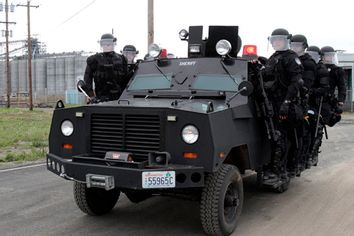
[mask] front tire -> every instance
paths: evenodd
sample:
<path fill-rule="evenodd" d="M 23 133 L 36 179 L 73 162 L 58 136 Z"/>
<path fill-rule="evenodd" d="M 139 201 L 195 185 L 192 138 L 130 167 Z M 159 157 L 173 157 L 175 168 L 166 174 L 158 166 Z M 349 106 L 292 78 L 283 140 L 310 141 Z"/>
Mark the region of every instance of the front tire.
<path fill-rule="evenodd" d="M 76 203 L 80 210 L 89 215 L 102 215 L 107 213 L 111 211 L 115 205 L 120 195 L 120 191 L 118 189 L 114 189 L 107 191 L 105 189 L 95 188 L 87 188 L 85 183 L 74 182 L 73 188 L 74 198 Z"/>
<path fill-rule="evenodd" d="M 244 194 L 243 193 L 243 185 L 242 178 L 239 171 L 235 166 L 227 164 L 223 164 L 216 173 L 209 175 L 206 179 L 205 186 L 202 192 L 200 207 L 200 215 L 203 228 L 206 234 L 211 235 L 229 235 L 233 232 L 237 225 L 238 220 L 242 210 Z"/>

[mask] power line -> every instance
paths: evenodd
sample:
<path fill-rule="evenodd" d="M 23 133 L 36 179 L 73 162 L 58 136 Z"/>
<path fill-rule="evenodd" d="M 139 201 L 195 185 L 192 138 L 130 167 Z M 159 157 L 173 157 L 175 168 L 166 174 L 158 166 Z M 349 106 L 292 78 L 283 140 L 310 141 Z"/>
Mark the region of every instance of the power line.
<path fill-rule="evenodd" d="M 93 4 L 96 0 L 93 0 L 93 1 L 86 5 L 84 7 L 80 9 L 75 13 L 67 19 L 61 23 L 57 26 L 55 27 L 57 28 L 66 23 L 72 19 L 86 9 Z"/>
<path fill-rule="evenodd" d="M 36 5 L 30 5 L 30 0 L 28 0 L 27 3 L 27 5 L 21 4 L 17 4 L 17 6 L 27 7 L 27 21 L 28 39 L 28 62 L 28 72 L 29 88 L 29 92 L 30 108 L 31 112 L 33 109 L 33 105 L 32 86 L 32 44 L 30 29 L 30 8 L 32 7 L 37 8 L 40 6 Z"/>
<path fill-rule="evenodd" d="M 41 35 L 48 35 L 50 34 L 61 26 L 63 25 L 72 19 L 79 14 L 85 10 L 95 2 L 97 1 L 95 0 L 92 1 L 83 7 L 81 8 L 76 12 L 68 18 L 56 26 L 50 29 L 45 32 L 41 33 Z"/>
<path fill-rule="evenodd" d="M 6 25 L 5 35 L 6 37 L 6 65 L 5 69 L 6 73 L 7 89 L 7 108 L 10 108 L 10 101 L 11 83 L 11 74 L 10 70 L 9 51 L 9 42 L 8 38 L 9 36 L 9 32 L 8 25 L 11 24 L 16 24 L 16 22 L 10 22 L 8 21 L 8 17 L 9 7 L 8 0 L 6 0 L 5 3 L 5 22 L 3 22 L 1 21 L 0 23 L 5 23 Z M 11 9 L 10 10 L 11 12 Z"/>

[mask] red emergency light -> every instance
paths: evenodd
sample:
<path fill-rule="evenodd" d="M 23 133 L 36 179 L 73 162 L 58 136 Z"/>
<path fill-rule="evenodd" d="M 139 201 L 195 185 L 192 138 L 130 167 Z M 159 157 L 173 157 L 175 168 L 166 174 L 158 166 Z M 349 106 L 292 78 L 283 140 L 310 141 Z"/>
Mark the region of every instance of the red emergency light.
<path fill-rule="evenodd" d="M 257 46 L 255 45 L 245 45 L 243 48 L 243 55 L 257 55 Z"/>
<path fill-rule="evenodd" d="M 167 58 L 167 49 L 162 49 L 161 51 L 160 58 Z"/>

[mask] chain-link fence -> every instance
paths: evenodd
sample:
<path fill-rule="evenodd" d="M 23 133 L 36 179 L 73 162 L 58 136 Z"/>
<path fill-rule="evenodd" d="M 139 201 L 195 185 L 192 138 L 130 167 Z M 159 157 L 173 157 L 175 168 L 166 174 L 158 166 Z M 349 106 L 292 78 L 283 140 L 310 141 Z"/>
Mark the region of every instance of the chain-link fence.
<path fill-rule="evenodd" d="M 76 90 L 76 82 L 83 77 L 86 64 L 86 60 L 87 56 L 77 54 L 54 56 L 35 59 L 32 60 L 32 96 L 34 106 L 43 107 L 52 106 L 60 99 L 69 104 L 84 104 L 85 98 Z M 15 59 L 10 62 L 11 79 L 10 77 L 10 105 L 16 107 L 29 107 L 28 65 L 28 61 L 26 59 L 16 60 Z M 7 103 L 7 79 L 5 71 L 6 61 L 0 61 L 0 106 L 5 106 Z"/>

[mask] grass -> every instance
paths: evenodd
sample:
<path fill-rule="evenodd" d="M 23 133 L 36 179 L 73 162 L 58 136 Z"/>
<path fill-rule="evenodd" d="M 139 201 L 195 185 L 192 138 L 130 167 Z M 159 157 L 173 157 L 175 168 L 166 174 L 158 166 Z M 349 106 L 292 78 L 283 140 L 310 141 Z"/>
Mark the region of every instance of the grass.
<path fill-rule="evenodd" d="M 51 110 L 36 109 L 32 112 L 27 109 L 15 108 L 0 108 L 0 162 L 27 161 L 31 161 L 44 158 L 48 148 L 48 138 L 52 114 Z"/>

